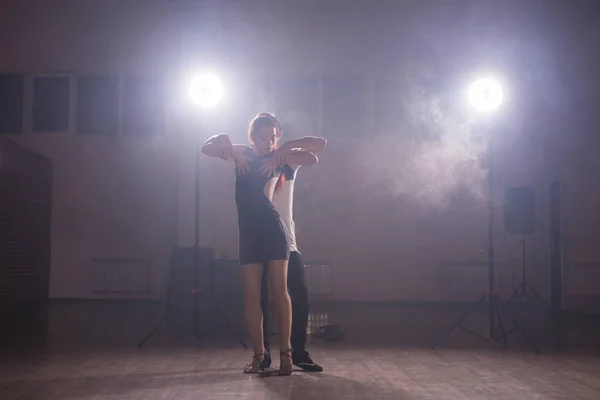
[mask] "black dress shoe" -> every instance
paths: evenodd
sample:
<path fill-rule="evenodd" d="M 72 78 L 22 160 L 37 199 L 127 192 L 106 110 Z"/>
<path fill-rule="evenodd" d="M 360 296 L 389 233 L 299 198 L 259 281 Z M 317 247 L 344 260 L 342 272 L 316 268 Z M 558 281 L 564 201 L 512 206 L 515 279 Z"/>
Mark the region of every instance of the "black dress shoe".
<path fill-rule="evenodd" d="M 322 372 L 323 368 L 314 362 L 311 358 L 308 352 L 304 351 L 303 352 L 293 353 L 293 364 L 298 367 L 308 372 Z M 270 362 L 270 355 L 269 360 Z M 266 361 L 266 356 L 265 359 Z"/>
<path fill-rule="evenodd" d="M 263 360 L 263 364 L 265 368 L 269 368 L 271 365 L 272 361 L 271 357 L 270 352 L 266 352 Z"/>

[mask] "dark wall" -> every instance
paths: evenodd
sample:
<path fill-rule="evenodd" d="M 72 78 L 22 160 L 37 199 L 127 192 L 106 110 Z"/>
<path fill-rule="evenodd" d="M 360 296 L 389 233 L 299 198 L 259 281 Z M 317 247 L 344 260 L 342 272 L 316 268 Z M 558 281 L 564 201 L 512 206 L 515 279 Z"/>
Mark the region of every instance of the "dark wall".
<path fill-rule="evenodd" d="M 0 142 L 0 304 L 29 302 L 48 299 L 50 261 L 50 236 L 52 200 L 52 164 L 48 159 L 30 150 L 3 138 Z"/>

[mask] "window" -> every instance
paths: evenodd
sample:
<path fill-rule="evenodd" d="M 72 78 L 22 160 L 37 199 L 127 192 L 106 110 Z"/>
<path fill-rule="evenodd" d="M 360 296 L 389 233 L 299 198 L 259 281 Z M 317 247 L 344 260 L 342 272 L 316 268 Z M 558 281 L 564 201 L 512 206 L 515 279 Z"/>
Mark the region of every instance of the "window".
<path fill-rule="evenodd" d="M 0 77 L 0 134 L 8 134 L 21 133 L 23 129 L 23 107 L 24 85 L 24 79 L 23 75 L 18 75 L 2 74 Z"/>
<path fill-rule="evenodd" d="M 301 76 L 295 77 L 278 78 L 273 83 L 273 91 L 274 103 L 276 104 L 275 111 L 281 118 L 286 135 L 293 137 L 317 134 L 319 126 L 319 79 L 315 76 Z"/>
<path fill-rule="evenodd" d="M 77 84 L 77 133 L 86 135 L 93 134 L 116 134 L 118 130 L 118 88 L 116 79 L 109 76 L 79 76 Z"/>
<path fill-rule="evenodd" d="M 65 76 L 53 77 L 44 77 L 35 77 L 33 81 L 33 95 L 32 126 L 33 132 L 67 132 L 69 129 L 70 93 L 70 78 Z"/>
<path fill-rule="evenodd" d="M 166 110 L 165 104 L 166 92 L 166 87 L 165 82 L 157 78 L 141 77 L 125 77 L 123 85 L 123 134 L 138 134 L 147 135 L 160 133 L 164 133 Z"/>
<path fill-rule="evenodd" d="M 363 136 L 366 124 L 365 122 L 366 112 L 366 98 L 365 94 L 366 82 L 364 78 L 359 76 L 328 76 L 323 79 L 323 133 L 324 136 L 356 137 Z"/>

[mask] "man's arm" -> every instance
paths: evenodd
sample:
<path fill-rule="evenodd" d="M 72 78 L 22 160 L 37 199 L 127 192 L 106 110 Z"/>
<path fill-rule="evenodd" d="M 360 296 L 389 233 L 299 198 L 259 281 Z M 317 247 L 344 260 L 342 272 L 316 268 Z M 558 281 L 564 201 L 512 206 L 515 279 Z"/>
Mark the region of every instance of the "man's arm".
<path fill-rule="evenodd" d="M 232 145 L 230 140 L 227 134 L 221 134 L 210 137 L 204 144 L 202 148 L 202 153 L 210 157 L 216 157 L 224 159 L 225 161 L 232 160 L 239 174 L 244 175 L 249 169 L 247 157 L 243 156 L 244 145 Z"/>
<path fill-rule="evenodd" d="M 215 157 L 222 158 L 226 160 L 232 157 L 234 149 L 232 144 L 227 134 L 219 134 L 213 136 L 206 140 L 206 141 L 202 147 L 202 153 L 210 157 Z"/>
<path fill-rule="evenodd" d="M 249 146 L 242 144 L 232 144 L 227 134 L 224 133 L 215 135 L 206 140 L 202 148 L 202 153 L 210 157 L 218 157 L 226 160 L 233 158 L 236 154 L 234 153 L 242 154 Z"/>
<path fill-rule="evenodd" d="M 320 152 L 326 147 L 327 143 L 326 139 L 319 137 L 311 136 L 307 136 L 299 139 L 289 141 L 284 143 L 280 148 L 284 151 L 288 151 L 294 149 L 299 149 L 308 151 L 314 154 Z"/>
<path fill-rule="evenodd" d="M 286 154 L 284 157 L 284 164 L 300 166 L 313 165 L 318 163 L 318 158 L 315 154 L 311 152 L 306 150 L 294 149 Z"/>

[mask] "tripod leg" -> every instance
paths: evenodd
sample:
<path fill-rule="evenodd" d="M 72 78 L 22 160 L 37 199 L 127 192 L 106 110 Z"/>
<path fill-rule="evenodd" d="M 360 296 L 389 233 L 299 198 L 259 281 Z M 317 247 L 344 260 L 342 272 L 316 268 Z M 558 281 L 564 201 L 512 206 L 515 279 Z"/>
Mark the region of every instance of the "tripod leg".
<path fill-rule="evenodd" d="M 166 316 L 157 324 L 156 324 L 154 328 L 139 342 L 137 346 L 138 350 L 142 348 L 142 347 L 153 335 L 165 322 L 166 318 Z"/>
<path fill-rule="evenodd" d="M 248 348 L 244 341 L 238 333 L 231 327 L 227 321 L 224 321 L 224 325 L 227 330 L 229 331 L 233 338 L 238 340 L 241 345 L 244 349 L 248 349 Z"/>
<path fill-rule="evenodd" d="M 208 306 L 210 311 L 212 311 L 221 322 L 222 324 L 229 332 L 235 339 L 237 339 L 244 349 L 248 348 L 243 339 L 241 335 L 236 332 L 231 326 L 223 314 L 211 301 L 206 299 L 203 299 Z M 201 336 L 203 336 L 218 329 L 218 327 L 210 329 L 202 334 Z"/>
<path fill-rule="evenodd" d="M 432 345 L 431 349 L 435 349 L 438 345 L 444 341 L 446 337 L 450 335 L 459 325 L 457 324 L 453 324 L 450 329 L 445 333 Z"/>
<path fill-rule="evenodd" d="M 500 302 L 501 302 L 500 298 L 496 295 L 493 296 L 494 305 L 493 310 L 497 317 L 498 323 L 503 341 L 505 350 L 506 350 L 508 345 L 507 340 L 507 335 L 502 322 L 501 309 Z M 495 339 L 497 338 L 492 338 Z"/>
<path fill-rule="evenodd" d="M 510 302 L 517 298 L 520 294 L 522 289 L 522 283 L 520 283 L 513 293 L 509 298 L 507 301 L 508 302 Z"/>
<path fill-rule="evenodd" d="M 435 349 L 438 345 L 444 341 L 446 337 L 450 335 L 454 330 L 460 327 L 462 322 L 473 312 L 477 309 L 488 296 L 488 294 L 484 294 L 476 303 L 476 304 L 457 320 L 457 322 L 444 334 L 432 345 L 431 349 Z"/>
<path fill-rule="evenodd" d="M 209 303 L 210 308 L 213 309 L 216 315 L 222 322 L 225 327 L 236 340 L 237 338 L 239 342 L 245 349 L 249 348 L 247 346 L 241 337 L 241 335 L 236 332 L 231 326 L 220 310 L 215 306 L 213 304 Z"/>
<path fill-rule="evenodd" d="M 162 319 L 155 326 L 138 344 L 136 349 L 140 350 L 142 347 L 152 336 L 166 321 L 170 314 L 171 308 L 171 283 L 173 279 L 173 269 L 172 266 L 169 270 L 168 280 L 167 291 L 164 303 L 164 314 Z"/>
<path fill-rule="evenodd" d="M 548 309 L 551 307 L 544 301 L 536 290 L 532 287 L 528 285 L 527 286 L 527 287 L 533 294 L 536 299 Z"/>
<path fill-rule="evenodd" d="M 563 321 L 564 317 L 561 311 L 552 313 L 552 334 L 553 338 L 552 342 L 553 342 L 552 346 L 557 347 L 561 346 L 566 342 L 563 338 Z"/>
<path fill-rule="evenodd" d="M 520 332 L 522 336 L 523 336 L 527 343 L 539 356 L 540 352 L 533 342 L 529 337 L 524 329 L 520 324 L 518 321 L 501 302 L 498 302 L 498 305 L 502 311 L 508 315 L 511 320 L 515 325 L 515 329 Z"/>
<path fill-rule="evenodd" d="M 522 288 L 520 295 L 518 311 L 518 312 L 520 315 L 523 310 L 524 303 L 526 296 L 526 285 L 524 284 L 523 283 Z"/>

